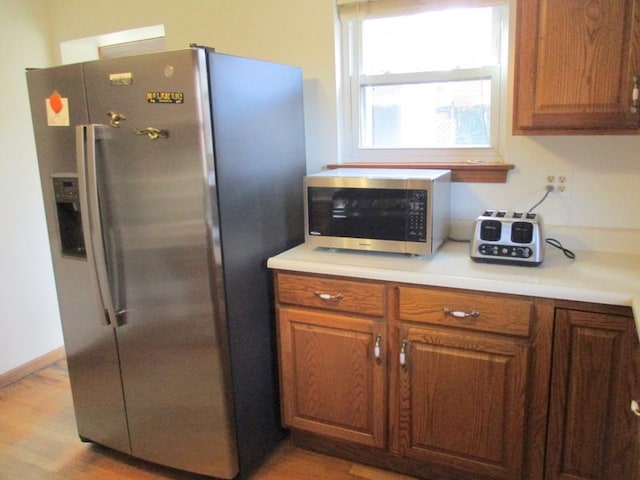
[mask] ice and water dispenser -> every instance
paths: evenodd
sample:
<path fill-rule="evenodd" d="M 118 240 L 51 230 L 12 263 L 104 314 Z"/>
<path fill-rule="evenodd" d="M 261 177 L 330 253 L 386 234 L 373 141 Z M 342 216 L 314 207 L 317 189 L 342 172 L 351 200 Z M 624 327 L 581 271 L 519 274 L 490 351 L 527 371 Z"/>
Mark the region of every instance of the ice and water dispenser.
<path fill-rule="evenodd" d="M 86 252 L 82 228 L 82 224 L 79 197 L 78 180 L 77 176 L 52 176 L 61 248 L 63 256 L 80 257 L 86 258 Z"/>

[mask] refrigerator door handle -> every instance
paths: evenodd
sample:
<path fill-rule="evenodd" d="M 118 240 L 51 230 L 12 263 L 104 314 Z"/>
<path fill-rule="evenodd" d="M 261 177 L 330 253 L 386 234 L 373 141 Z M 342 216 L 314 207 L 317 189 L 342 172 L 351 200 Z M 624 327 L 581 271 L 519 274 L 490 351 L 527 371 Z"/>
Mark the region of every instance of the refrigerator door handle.
<path fill-rule="evenodd" d="M 96 287 L 104 312 L 101 322 L 105 325 L 111 325 L 118 326 L 117 314 L 110 289 L 102 226 L 98 193 L 96 159 L 96 147 L 97 133 L 102 125 L 78 125 L 76 129 L 76 156 L 78 171 L 79 189 L 82 221 L 84 226 L 87 258 L 92 281 Z"/>

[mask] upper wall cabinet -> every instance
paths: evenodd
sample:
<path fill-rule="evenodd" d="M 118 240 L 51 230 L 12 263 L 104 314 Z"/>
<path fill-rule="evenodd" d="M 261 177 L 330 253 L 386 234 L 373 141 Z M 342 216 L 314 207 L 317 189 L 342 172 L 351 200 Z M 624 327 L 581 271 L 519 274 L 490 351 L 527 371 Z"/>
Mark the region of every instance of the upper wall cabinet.
<path fill-rule="evenodd" d="M 638 134 L 640 122 L 640 104 L 637 99 L 640 82 L 640 1 L 634 0 L 517 0 L 513 127 L 514 135 L 567 134 Z"/>

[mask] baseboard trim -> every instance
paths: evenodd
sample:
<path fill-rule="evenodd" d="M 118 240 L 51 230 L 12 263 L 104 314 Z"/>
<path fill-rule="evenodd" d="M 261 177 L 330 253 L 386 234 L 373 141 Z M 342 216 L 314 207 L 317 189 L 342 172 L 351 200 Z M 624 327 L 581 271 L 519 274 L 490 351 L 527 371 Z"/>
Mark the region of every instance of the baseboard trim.
<path fill-rule="evenodd" d="M 0 374 L 0 388 L 3 388 L 22 379 L 31 374 L 54 363 L 59 360 L 64 358 L 65 354 L 64 347 L 60 347 L 52 351 L 34 359 L 29 362 L 7 372 Z"/>

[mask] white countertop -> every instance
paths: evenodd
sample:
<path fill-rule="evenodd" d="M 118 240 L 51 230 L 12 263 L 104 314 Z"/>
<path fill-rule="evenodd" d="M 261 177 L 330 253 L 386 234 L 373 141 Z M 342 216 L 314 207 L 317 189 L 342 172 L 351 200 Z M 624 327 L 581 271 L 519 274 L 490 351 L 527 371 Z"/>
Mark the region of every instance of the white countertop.
<path fill-rule="evenodd" d="M 582 251 L 575 251 L 576 258 L 572 261 L 559 250 L 547 246 L 543 264 L 537 267 L 502 265 L 477 263 L 471 260 L 468 254 L 468 243 L 447 241 L 435 254 L 423 257 L 414 257 L 401 254 L 393 254 L 312 248 L 304 244 L 268 259 L 268 268 L 302 272 L 457 288 L 616 305 L 632 307 L 640 333 L 640 255 Z"/>

